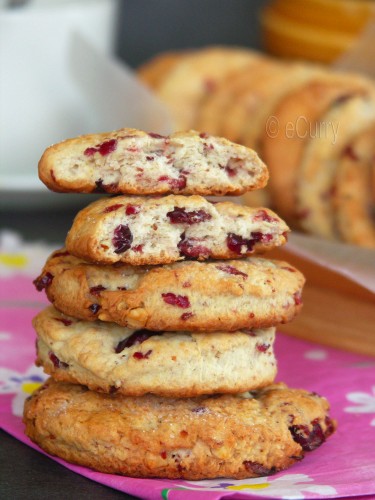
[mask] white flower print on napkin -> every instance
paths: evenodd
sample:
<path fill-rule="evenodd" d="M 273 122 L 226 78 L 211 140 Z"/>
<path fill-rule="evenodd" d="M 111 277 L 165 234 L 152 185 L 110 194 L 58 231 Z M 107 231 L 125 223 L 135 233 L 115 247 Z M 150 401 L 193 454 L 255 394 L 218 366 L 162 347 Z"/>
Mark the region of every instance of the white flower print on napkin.
<path fill-rule="evenodd" d="M 346 397 L 349 401 L 356 404 L 357 406 L 346 407 L 343 411 L 350 413 L 375 413 L 375 385 L 372 388 L 372 393 L 358 392 L 352 392 L 347 394 Z M 370 423 L 371 426 L 375 426 L 375 418 L 373 418 Z"/>
<path fill-rule="evenodd" d="M 265 477 L 261 477 L 253 479 L 235 480 L 227 480 L 223 479 L 215 480 L 197 481 L 193 483 L 187 482 L 182 487 L 189 485 L 189 489 L 193 489 L 201 490 L 208 489 L 214 489 L 220 491 L 241 491 L 243 494 L 247 492 L 253 495 L 269 497 L 274 495 L 286 500 L 301 500 L 305 498 L 304 492 L 322 496 L 323 498 L 327 498 L 337 493 L 334 487 L 326 485 L 313 484 L 314 479 L 305 474 L 285 474 L 279 478 Z M 190 485 L 194 486 L 194 488 L 190 488 Z"/>

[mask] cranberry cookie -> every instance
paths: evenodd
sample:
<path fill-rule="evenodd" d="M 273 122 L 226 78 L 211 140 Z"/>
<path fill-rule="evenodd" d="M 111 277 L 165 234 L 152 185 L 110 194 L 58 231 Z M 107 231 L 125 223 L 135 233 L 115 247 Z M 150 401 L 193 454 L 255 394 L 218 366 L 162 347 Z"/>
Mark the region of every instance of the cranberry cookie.
<path fill-rule="evenodd" d="M 39 163 L 39 177 L 51 190 L 61 192 L 104 192 L 118 194 L 131 194 L 144 195 L 173 193 L 211 195 L 241 194 L 249 190 L 261 188 L 267 184 L 268 172 L 266 167 L 254 151 L 224 139 L 193 131 L 176 133 L 170 136 L 162 136 L 133 129 L 122 129 L 114 132 L 82 136 L 59 143 L 48 148 L 44 153 Z"/>
<path fill-rule="evenodd" d="M 91 321 L 98 319 L 117 323 L 132 328 L 147 328 L 151 330 L 232 331 L 244 328 L 263 328 L 290 321 L 299 311 L 302 306 L 301 294 L 304 281 L 303 275 L 296 269 L 285 262 L 268 260 L 254 257 L 240 260 L 205 262 L 188 261 L 162 266 L 147 267 L 119 264 L 115 266 L 90 264 L 70 254 L 63 249 L 53 253 L 47 261 L 40 275 L 34 282 L 38 290 L 45 289 L 49 300 L 62 312 L 80 319 Z"/>
<path fill-rule="evenodd" d="M 247 330 L 242 332 L 224 333 L 155 332 L 147 330 L 133 330 L 110 323 L 81 321 L 60 313 L 50 306 L 34 318 L 33 325 L 37 334 L 37 364 L 43 366 L 45 372 L 51 375 L 57 380 L 83 384 L 96 391 L 111 392 L 117 391 L 125 395 L 138 396 L 148 393 L 171 397 L 190 397 L 204 394 L 223 393 L 235 393 L 262 387 L 273 382 L 276 374 L 276 363 L 273 350 L 275 332 L 274 328 L 262 330 Z"/>
<path fill-rule="evenodd" d="M 373 124 L 375 117 L 375 97 L 373 93 L 367 96 L 354 96 L 333 107 L 322 119 L 315 137 L 311 139 L 305 150 L 302 162 L 300 166 L 297 185 L 297 211 L 300 215 L 299 222 L 303 230 L 329 239 L 339 239 L 335 223 L 332 197 L 336 171 L 340 168 L 341 153 L 346 146 L 352 142 L 355 137 Z"/>
<path fill-rule="evenodd" d="M 224 477 L 238 479 L 271 475 L 290 466 L 303 458 L 305 454 L 317 448 L 335 431 L 336 423 L 328 415 L 329 406 L 326 400 L 314 393 L 296 389 L 289 389 L 283 384 L 272 385 L 260 390 L 238 395 L 206 396 L 184 399 L 162 398 L 150 395 L 135 398 L 116 394 L 99 394 L 79 385 L 57 382 L 50 380 L 26 400 L 24 414 L 26 434 L 45 451 L 71 462 L 103 472 L 139 477 L 177 478 L 194 480 Z"/>
<path fill-rule="evenodd" d="M 339 106 L 349 98 L 358 95 L 365 94 L 372 90 L 369 80 L 350 74 L 323 72 L 301 87 L 287 94 L 274 109 L 272 114 L 278 127 L 273 134 L 264 132 L 260 142 L 260 150 L 271 174 L 270 181 L 267 187 L 271 193 L 273 203 L 278 213 L 296 226 L 297 211 L 296 206 L 296 184 L 299 166 L 303 158 L 304 151 L 312 137 L 319 128 L 319 122 L 330 109 Z"/>
<path fill-rule="evenodd" d="M 201 104 L 194 128 L 205 131 L 211 134 L 223 136 L 223 128 L 225 125 L 227 117 L 230 112 L 237 95 L 242 92 L 243 89 L 248 87 L 249 83 L 257 73 L 257 70 L 265 64 L 264 59 L 260 55 L 256 58 L 254 54 L 253 60 L 249 62 L 246 66 L 229 75 L 219 83 Z"/>
<path fill-rule="evenodd" d="M 336 227 L 341 237 L 345 242 L 369 248 L 375 248 L 375 191 L 372 184 L 372 177 L 375 172 L 375 123 L 355 138 L 352 143 L 347 145 L 341 153 L 340 163 L 335 175 L 332 196 Z"/>
<path fill-rule="evenodd" d="M 259 55 L 247 48 L 212 46 L 187 54 L 176 63 L 159 83 L 156 89 L 157 96 L 169 107 L 177 130 L 185 130 L 193 127 L 195 123 L 201 107 L 205 100 L 215 89 L 219 84 L 231 74 L 236 73 L 239 69 L 244 68 L 255 59 L 259 59 Z"/>
<path fill-rule="evenodd" d="M 185 55 L 191 54 L 191 51 L 170 51 L 168 52 L 164 52 L 143 63 L 140 67 L 137 68 L 137 77 L 148 86 L 154 89 L 157 89 L 164 79 L 177 63 L 180 62 Z"/>
<path fill-rule="evenodd" d="M 141 198 L 120 196 L 115 198 L 105 198 L 91 204 L 78 213 L 67 236 L 66 247 L 69 252 L 88 261 L 100 263 L 124 262 L 133 265 L 165 264 L 185 259 L 205 260 L 209 258 L 220 259 L 238 258 L 257 252 L 268 250 L 285 243 L 289 227 L 271 210 L 246 207 L 228 202 L 212 203 L 199 196 L 183 196 L 171 195 L 163 198 Z"/>

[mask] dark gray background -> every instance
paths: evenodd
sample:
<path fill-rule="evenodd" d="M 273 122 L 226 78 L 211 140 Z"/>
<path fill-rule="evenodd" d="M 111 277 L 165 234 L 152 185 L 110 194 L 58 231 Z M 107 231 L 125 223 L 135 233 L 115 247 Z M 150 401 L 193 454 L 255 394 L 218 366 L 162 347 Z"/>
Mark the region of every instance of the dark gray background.
<path fill-rule="evenodd" d="M 260 8 L 268 2 L 264 0 L 171 0 L 151 1 L 127 0 L 120 3 L 120 7 L 118 27 L 117 50 L 118 55 L 134 67 L 161 51 L 199 47 L 212 44 L 225 44 L 246 46 L 259 48 L 261 44 L 260 35 L 260 29 L 258 21 Z"/>
<path fill-rule="evenodd" d="M 259 47 L 260 41 L 258 21 L 259 8 L 267 2 L 262 0 L 126 0 L 120 2 L 116 48 L 117 55 L 134 67 L 161 51 L 175 49 L 198 47 L 213 44 L 226 44 Z M 82 499 L 102 499 L 133 498 L 126 495 L 97 484 L 69 471 L 48 458 L 17 441 L 0 430 L 0 496 L 1 500 Z M 77 196 L 77 202 L 67 209 L 58 208 L 39 210 L 2 210 L 0 217 L 0 228 L 14 229 L 28 240 L 41 240 L 53 242 L 63 242 L 66 234 L 78 209 L 88 204 L 90 200 L 88 195 Z"/>

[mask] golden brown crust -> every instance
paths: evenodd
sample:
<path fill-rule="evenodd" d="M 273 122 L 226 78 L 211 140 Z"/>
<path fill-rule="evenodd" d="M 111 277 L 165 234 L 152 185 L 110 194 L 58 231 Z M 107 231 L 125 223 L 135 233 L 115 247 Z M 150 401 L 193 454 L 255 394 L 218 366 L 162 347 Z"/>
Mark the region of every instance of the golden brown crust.
<path fill-rule="evenodd" d="M 90 264 L 69 254 L 63 248 L 50 256 L 35 283 L 39 288 L 45 288 L 48 297 L 55 307 L 64 313 L 87 321 L 103 320 L 134 328 L 146 328 L 151 330 L 184 331 L 232 331 L 244 328 L 263 328 L 290 321 L 299 311 L 302 305 L 301 296 L 304 279 L 299 271 L 285 262 L 267 260 L 255 257 L 238 260 L 207 262 L 197 262 L 187 261 L 166 266 L 150 267 L 135 267 L 124 264 L 104 266 Z M 167 296 L 182 297 L 185 302 L 183 308 L 165 302 Z"/>
<path fill-rule="evenodd" d="M 215 393 L 236 393 L 254 389 L 268 385 L 273 382 L 276 374 L 276 364 L 273 352 L 274 328 L 232 332 L 193 333 L 184 331 L 174 332 L 155 332 L 125 328 L 111 323 L 81 321 L 62 314 L 50 306 L 37 315 L 32 322 L 37 334 L 37 364 L 43 366 L 45 372 L 51 375 L 57 380 L 83 384 L 93 390 L 105 392 L 116 392 L 132 396 L 139 396 L 149 393 L 170 397 L 189 397 Z"/>
<path fill-rule="evenodd" d="M 232 143 L 228 140 L 193 131 L 175 133 L 169 136 L 162 136 L 133 129 L 124 128 L 113 132 L 86 135 L 64 141 L 47 148 L 39 162 L 39 177 L 49 189 L 59 192 L 106 192 L 114 194 L 130 194 L 147 195 L 176 193 L 181 194 L 222 195 L 230 194 L 237 195 L 250 190 L 264 187 L 268 179 L 268 172 L 266 167 L 254 151 L 241 145 Z"/>
<path fill-rule="evenodd" d="M 249 84 L 257 73 L 258 68 L 263 66 L 265 62 L 264 58 L 259 54 L 254 54 L 253 60 L 252 58 L 245 67 L 241 68 L 236 71 L 231 73 L 214 87 L 211 93 L 205 98 L 200 107 L 196 120 L 196 129 L 205 131 L 214 135 L 225 136 L 223 132 L 232 108 L 237 96 L 242 92 L 244 88 L 248 88 Z"/>
<path fill-rule="evenodd" d="M 250 146 L 251 143 L 257 150 L 259 146 L 258 141 L 266 130 L 267 133 L 267 121 L 272 114 L 274 109 L 283 96 L 294 89 L 298 88 L 315 75 L 318 71 L 315 67 L 301 64 L 282 64 L 266 59 L 263 65 L 258 67 L 253 78 L 249 80 L 248 87 L 239 95 L 234 103 L 231 111 L 226 122 L 227 127 L 223 131 L 224 137 L 232 138 L 237 142 Z"/>
<path fill-rule="evenodd" d="M 201 105 L 219 83 L 229 75 L 244 67 L 257 56 L 253 51 L 244 48 L 234 47 L 211 46 L 188 54 L 174 65 L 158 86 L 157 95 L 169 108 L 175 121 L 176 130 L 190 129 L 195 121 Z"/>
<path fill-rule="evenodd" d="M 336 226 L 342 239 L 348 243 L 354 244 L 369 248 L 375 248 L 375 222 L 374 215 L 375 195 L 372 191 L 371 177 L 375 169 L 374 155 L 375 151 L 375 126 L 373 125 L 357 136 L 352 143 L 347 145 L 342 152 L 339 165 L 336 171 L 332 193 L 332 201 Z"/>
<path fill-rule="evenodd" d="M 363 78 L 349 74 L 321 73 L 318 77 L 307 83 L 301 89 L 295 89 L 284 97 L 275 108 L 272 113 L 276 120 L 278 128 L 275 134 L 264 133 L 261 139 L 260 146 L 263 157 L 271 172 L 271 177 L 268 187 L 270 191 L 275 208 L 289 223 L 298 224 L 296 217 L 296 183 L 299 165 L 302 161 L 303 154 L 308 142 L 318 126 L 318 120 L 335 104 L 357 94 L 363 94 L 369 91 L 370 85 L 369 81 Z"/>
<path fill-rule="evenodd" d="M 307 232 L 331 239 L 338 239 L 337 229 L 334 218 L 334 209 L 332 203 L 332 194 L 336 172 L 340 167 L 341 151 L 352 142 L 353 138 L 373 124 L 375 116 L 375 93 L 365 95 L 354 95 L 331 109 L 323 118 L 320 124 L 318 132 L 305 149 L 303 160 L 299 169 L 296 195 L 300 226 Z"/>
<path fill-rule="evenodd" d="M 199 196 L 184 197 L 171 195 L 163 198 L 132 198 L 124 196 L 102 199 L 91 204 L 79 212 L 75 219 L 66 239 L 66 248 L 70 253 L 87 261 L 102 263 L 124 262 L 133 265 L 143 265 L 166 264 L 187 258 L 194 258 L 199 260 L 238 258 L 257 252 L 265 251 L 285 243 L 288 227 L 278 216 L 268 209 L 256 209 L 227 202 L 211 203 Z M 182 213 L 181 219 L 176 212 Z M 188 218 L 193 217 L 193 221 Z"/>
<path fill-rule="evenodd" d="M 243 478 L 267 475 L 286 468 L 304 457 L 304 450 L 294 439 L 301 441 L 297 434 L 306 436 L 304 449 L 311 449 L 320 445 L 335 429 L 335 422 L 327 418 L 328 404 L 325 399 L 303 390 L 289 389 L 283 384 L 273 385 L 244 397 L 230 395 L 201 397 L 192 399 L 164 399 L 149 395 L 137 398 L 125 397 L 119 394 L 107 395 L 87 391 L 84 387 L 50 380 L 25 402 L 24 419 L 27 435 L 47 452 L 71 462 L 105 472 L 140 477 L 181 478 L 193 480 L 221 477 Z"/>
<path fill-rule="evenodd" d="M 185 55 L 191 53 L 187 51 L 171 51 L 159 54 L 147 61 L 137 68 L 137 74 L 140 79 L 149 86 L 154 89 L 157 89 L 167 75 L 173 68 Z"/>

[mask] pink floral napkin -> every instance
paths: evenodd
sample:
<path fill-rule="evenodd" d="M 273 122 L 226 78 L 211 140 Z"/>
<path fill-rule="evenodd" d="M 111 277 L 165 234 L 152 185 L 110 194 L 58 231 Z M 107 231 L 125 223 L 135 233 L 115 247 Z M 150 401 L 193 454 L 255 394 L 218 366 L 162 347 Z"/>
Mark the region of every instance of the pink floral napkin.
<path fill-rule="evenodd" d="M 198 499 L 211 500 L 224 498 L 281 499 L 301 499 L 361 497 L 375 498 L 375 359 L 343 352 L 278 334 L 275 348 L 279 366 L 278 379 L 293 387 L 314 391 L 327 397 L 331 404 L 331 416 L 338 420 L 338 430 L 330 439 L 314 452 L 306 453 L 305 459 L 284 472 L 267 477 L 243 480 L 222 479 L 205 481 L 184 481 L 137 479 L 98 473 L 86 468 L 71 465 L 59 459 L 51 457 L 75 472 L 106 485 L 144 499 L 193 500 Z M 29 256 L 13 258 L 16 253 L 4 257 L 0 252 L 0 427 L 21 441 L 41 451 L 23 434 L 22 413 L 24 400 L 46 378 L 42 371 L 34 366 L 35 351 L 34 347 L 35 337 L 30 320 L 47 303 L 44 294 L 36 292 L 29 284 L 41 269 L 33 266 Z M 44 259 L 49 254 L 45 249 Z"/>

